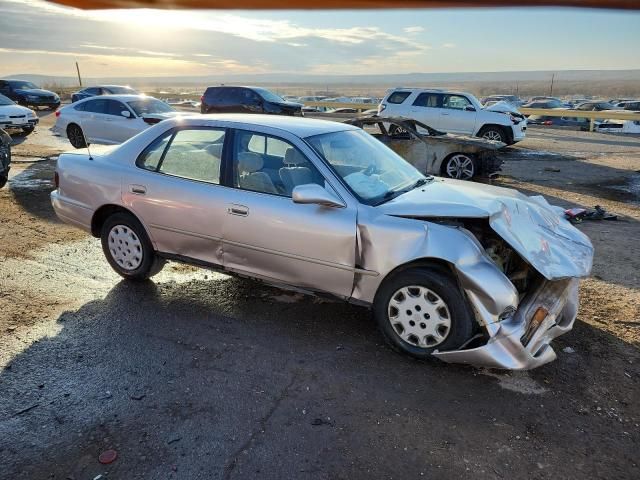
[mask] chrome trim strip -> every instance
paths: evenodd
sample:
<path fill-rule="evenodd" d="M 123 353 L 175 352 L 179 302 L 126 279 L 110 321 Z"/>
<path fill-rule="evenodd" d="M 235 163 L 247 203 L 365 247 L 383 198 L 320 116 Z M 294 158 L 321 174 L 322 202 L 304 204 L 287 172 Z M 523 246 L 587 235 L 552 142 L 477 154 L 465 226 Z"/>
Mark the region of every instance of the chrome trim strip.
<path fill-rule="evenodd" d="M 214 241 L 222 241 L 222 237 L 216 237 L 189 231 L 168 227 L 155 224 L 149 224 L 150 228 L 152 228 L 180 234 Z"/>

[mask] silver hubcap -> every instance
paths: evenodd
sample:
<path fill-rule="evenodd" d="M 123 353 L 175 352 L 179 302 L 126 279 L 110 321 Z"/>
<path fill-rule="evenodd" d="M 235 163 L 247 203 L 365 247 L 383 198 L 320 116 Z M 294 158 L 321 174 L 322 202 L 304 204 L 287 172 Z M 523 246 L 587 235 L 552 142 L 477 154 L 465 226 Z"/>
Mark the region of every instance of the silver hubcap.
<path fill-rule="evenodd" d="M 448 307 L 441 297 L 426 287 L 418 286 L 406 286 L 396 291 L 389 302 L 388 309 L 388 318 L 396 333 L 406 342 L 412 345 L 423 348 L 431 348 L 440 344 L 446 339 L 450 331 L 451 319 Z"/>
<path fill-rule="evenodd" d="M 452 178 L 467 180 L 473 178 L 474 174 L 474 167 L 472 159 L 465 155 L 459 154 L 450 158 L 447 164 L 446 171 L 448 176 Z"/>
<path fill-rule="evenodd" d="M 132 229 L 124 225 L 116 225 L 109 231 L 108 240 L 109 250 L 114 261 L 121 267 L 126 270 L 134 270 L 139 267 L 142 262 L 143 256 L 143 252 L 142 245 L 138 236 Z"/>
<path fill-rule="evenodd" d="M 501 136 L 499 132 L 491 130 L 490 130 L 485 133 L 484 132 L 483 138 L 488 140 L 497 141 L 501 142 Z"/>

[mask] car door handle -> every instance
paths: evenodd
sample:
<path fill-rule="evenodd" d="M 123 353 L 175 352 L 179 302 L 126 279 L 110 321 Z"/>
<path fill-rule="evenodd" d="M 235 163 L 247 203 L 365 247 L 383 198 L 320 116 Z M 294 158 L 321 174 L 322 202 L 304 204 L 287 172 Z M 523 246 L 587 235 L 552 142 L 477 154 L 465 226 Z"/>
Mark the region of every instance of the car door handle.
<path fill-rule="evenodd" d="M 146 194 L 146 187 L 142 185 L 131 185 L 129 186 L 131 193 L 142 195 Z"/>
<path fill-rule="evenodd" d="M 229 214 L 241 216 L 247 216 L 249 212 L 249 211 L 248 207 L 241 205 L 233 204 L 229 206 L 227 211 Z"/>

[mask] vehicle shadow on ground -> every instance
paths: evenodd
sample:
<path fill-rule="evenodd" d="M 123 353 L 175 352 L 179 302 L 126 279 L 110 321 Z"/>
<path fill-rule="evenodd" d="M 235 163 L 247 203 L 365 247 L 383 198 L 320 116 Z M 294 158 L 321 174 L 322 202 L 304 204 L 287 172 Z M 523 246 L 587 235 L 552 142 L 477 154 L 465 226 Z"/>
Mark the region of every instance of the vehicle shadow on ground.
<path fill-rule="evenodd" d="M 341 303 L 320 303 L 315 299 L 270 288 L 253 281 L 223 277 L 219 280 L 134 284 L 121 281 L 104 297 L 58 317 L 58 334 L 38 341 L 19 353 L 0 374 L 0 460 L 7 478 L 91 478 L 102 473 L 114 478 L 409 478 L 423 473 L 426 477 L 461 478 L 473 468 L 475 478 L 525 478 L 537 472 L 539 478 L 634 477 L 638 433 L 632 426 L 611 420 L 610 410 L 600 411 L 614 401 L 620 418 L 637 417 L 638 406 L 633 397 L 637 374 L 638 349 L 584 323 L 557 344 L 561 349 L 568 341 L 577 351 L 529 374 L 499 374 L 493 379 L 480 370 L 436 362 L 417 362 L 387 349 L 367 310 Z M 118 459 L 111 465 L 99 465 L 98 454 L 109 448 L 117 449 Z"/>

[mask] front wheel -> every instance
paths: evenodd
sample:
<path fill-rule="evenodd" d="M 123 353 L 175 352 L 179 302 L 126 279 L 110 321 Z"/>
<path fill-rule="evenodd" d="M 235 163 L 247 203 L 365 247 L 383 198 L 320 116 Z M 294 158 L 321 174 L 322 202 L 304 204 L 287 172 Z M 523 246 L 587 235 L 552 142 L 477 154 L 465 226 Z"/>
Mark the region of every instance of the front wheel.
<path fill-rule="evenodd" d="M 442 174 L 449 178 L 464 180 L 472 180 L 476 173 L 476 168 L 474 160 L 469 156 L 461 153 L 457 153 L 448 157 L 442 165 Z"/>
<path fill-rule="evenodd" d="M 373 307 L 374 316 L 386 340 L 395 350 L 420 359 L 429 358 L 435 350 L 442 351 L 453 350 L 462 346 L 473 334 L 473 315 L 458 285 L 450 275 L 438 269 L 424 268 L 414 268 L 397 273 L 383 283 L 376 295 Z"/>
<path fill-rule="evenodd" d="M 125 213 L 115 213 L 106 220 L 101 229 L 101 241 L 104 255 L 111 266 L 119 275 L 126 279 L 137 281 L 145 280 L 158 273 L 164 265 L 164 261 L 157 256 L 142 224 L 132 215 Z"/>
<path fill-rule="evenodd" d="M 34 130 L 34 127 L 24 127 L 22 130 L 25 136 L 27 136 L 31 134 Z"/>
<path fill-rule="evenodd" d="M 6 184 L 8 181 L 8 176 L 4 174 L 0 174 L 0 188 L 3 188 Z"/>
<path fill-rule="evenodd" d="M 70 124 L 67 128 L 67 136 L 72 146 L 77 149 L 83 148 L 87 147 L 83 131 L 78 125 L 74 124 Z"/>
<path fill-rule="evenodd" d="M 497 126 L 485 126 L 479 131 L 478 136 L 487 140 L 501 142 L 507 144 L 507 137 L 504 131 L 501 127 Z"/>

